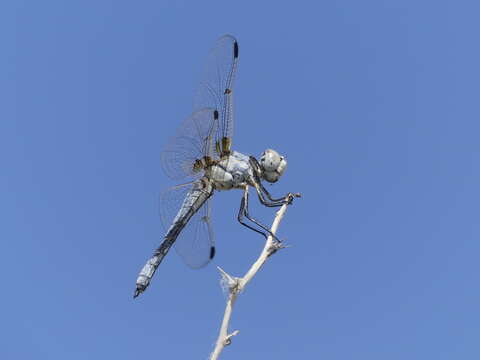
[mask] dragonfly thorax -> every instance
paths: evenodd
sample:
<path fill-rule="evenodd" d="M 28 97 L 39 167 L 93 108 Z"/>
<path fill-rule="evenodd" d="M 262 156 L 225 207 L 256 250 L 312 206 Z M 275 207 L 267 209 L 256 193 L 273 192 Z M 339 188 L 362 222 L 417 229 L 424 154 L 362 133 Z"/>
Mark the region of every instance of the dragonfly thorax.
<path fill-rule="evenodd" d="M 223 137 L 221 140 L 216 142 L 215 147 L 217 154 L 219 154 L 221 158 L 225 158 L 223 157 L 228 156 L 231 154 L 231 148 L 232 142 L 231 138 L 227 137 Z"/>
<path fill-rule="evenodd" d="M 248 156 L 235 151 L 231 151 L 231 154 L 210 167 L 206 171 L 206 175 L 212 182 L 217 190 L 228 190 L 234 188 L 240 188 L 245 186 L 253 175 Z"/>
<path fill-rule="evenodd" d="M 211 166 L 215 164 L 215 161 L 209 156 L 204 156 L 203 158 L 195 160 L 193 166 L 193 172 L 196 173 L 202 170 L 204 170 Z"/>

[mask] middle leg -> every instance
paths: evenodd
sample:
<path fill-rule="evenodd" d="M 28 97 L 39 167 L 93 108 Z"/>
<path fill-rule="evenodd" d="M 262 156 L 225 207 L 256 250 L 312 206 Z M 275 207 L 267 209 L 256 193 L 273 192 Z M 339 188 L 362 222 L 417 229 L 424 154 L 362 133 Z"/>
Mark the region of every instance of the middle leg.
<path fill-rule="evenodd" d="M 272 233 L 268 227 L 261 223 L 257 220 L 250 216 L 248 210 L 248 187 L 249 186 L 245 187 L 238 216 L 238 221 L 243 225 L 263 235 L 264 235 L 267 239 L 269 235 L 273 237 L 276 242 L 281 242 L 276 235 Z M 243 221 L 244 216 L 249 220 L 264 230 L 265 232 L 259 230 L 248 224 Z"/>

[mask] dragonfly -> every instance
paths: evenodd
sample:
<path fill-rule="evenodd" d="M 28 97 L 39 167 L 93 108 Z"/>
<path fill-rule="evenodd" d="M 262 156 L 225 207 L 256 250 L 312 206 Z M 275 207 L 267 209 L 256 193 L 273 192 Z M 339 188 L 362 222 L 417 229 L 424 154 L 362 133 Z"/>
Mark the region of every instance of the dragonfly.
<path fill-rule="evenodd" d="M 173 179 L 187 181 L 182 184 L 172 187 L 160 195 L 159 207 L 160 217 L 166 231 L 162 242 L 140 271 L 136 281 L 135 298 L 147 289 L 158 267 L 173 245 L 184 262 L 192 268 L 201 268 L 207 265 L 215 256 L 214 234 L 211 219 L 211 197 L 216 192 L 234 189 L 244 189 L 237 218 L 242 225 L 266 237 L 272 236 L 275 241 L 280 241 L 264 224 L 250 216 L 248 209 L 248 188 L 253 186 L 261 203 L 268 207 L 276 207 L 291 203 L 299 194 L 289 193 L 280 198 L 273 198 L 261 182 L 276 183 L 287 169 L 287 159 L 271 148 L 261 154 L 260 159 L 232 150 L 232 141 L 234 121 L 233 92 L 234 82 L 238 64 L 239 48 L 237 40 L 231 35 L 225 35 L 218 39 L 209 53 L 200 85 L 194 97 L 194 111 L 180 126 L 176 134 L 167 145 L 161 155 L 161 164 L 166 175 Z"/>

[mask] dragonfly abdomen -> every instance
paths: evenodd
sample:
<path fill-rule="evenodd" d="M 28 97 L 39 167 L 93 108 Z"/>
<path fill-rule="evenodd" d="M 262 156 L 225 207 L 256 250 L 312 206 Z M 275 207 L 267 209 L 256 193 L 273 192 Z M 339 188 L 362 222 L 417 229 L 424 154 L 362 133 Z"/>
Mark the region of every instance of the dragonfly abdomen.
<path fill-rule="evenodd" d="M 191 218 L 208 199 L 213 194 L 213 187 L 208 180 L 202 178 L 194 183 L 191 191 L 187 196 L 178 213 L 174 220 L 172 225 L 168 230 L 162 242 L 151 257 L 144 266 L 137 277 L 136 285 L 136 289 L 134 294 L 134 298 L 146 290 L 150 283 L 152 278 L 163 259 L 177 239 L 183 229 Z M 210 250 L 210 257 L 213 258 L 216 249 L 212 247 Z"/>

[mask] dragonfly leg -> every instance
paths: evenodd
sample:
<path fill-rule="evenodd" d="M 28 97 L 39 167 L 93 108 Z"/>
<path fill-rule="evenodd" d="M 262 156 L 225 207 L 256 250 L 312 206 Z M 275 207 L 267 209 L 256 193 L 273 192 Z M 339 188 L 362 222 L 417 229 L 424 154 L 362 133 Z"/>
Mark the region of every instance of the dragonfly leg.
<path fill-rule="evenodd" d="M 299 194 L 288 193 L 284 198 L 278 199 L 274 199 L 272 200 L 268 193 L 261 184 L 262 183 L 256 183 L 255 186 L 260 202 L 265 206 L 270 207 L 277 207 L 281 206 L 285 204 L 291 204 L 293 200 L 294 197 L 298 197 Z M 264 194 L 265 191 L 268 195 L 269 199 L 265 199 Z"/>
<path fill-rule="evenodd" d="M 259 164 L 255 157 L 251 156 L 250 159 L 250 164 L 254 170 L 253 173 L 253 182 L 254 184 L 261 203 L 268 207 L 276 207 L 281 206 L 285 204 L 291 204 L 294 197 L 300 197 L 300 194 L 296 194 L 290 193 L 286 194 L 284 197 L 276 199 L 271 196 L 271 195 L 263 185 L 260 176 L 261 169 Z M 269 201 L 266 200 L 264 196 L 265 194 Z"/>
<path fill-rule="evenodd" d="M 294 194 L 290 192 L 288 193 L 283 197 L 278 199 L 274 199 L 260 181 L 258 184 L 260 191 L 264 193 L 270 201 L 276 203 L 280 203 L 281 205 L 286 204 L 284 203 L 291 204 L 292 202 L 294 197 L 300 197 L 300 194 Z"/>
<path fill-rule="evenodd" d="M 255 228 L 244 221 L 244 217 L 245 203 L 243 198 L 242 197 L 241 204 L 237 219 L 242 225 L 262 235 L 266 238 L 268 238 L 268 234 Z"/>
<path fill-rule="evenodd" d="M 272 233 L 269 228 L 250 216 L 248 212 L 248 188 L 245 188 L 243 198 L 242 196 L 241 204 L 238 216 L 238 221 L 243 225 L 259 233 L 268 238 L 268 236 L 272 236 L 278 243 L 282 241 Z M 259 230 L 250 225 L 243 221 L 244 216 L 245 217 L 252 222 L 264 230 L 265 232 Z"/>

